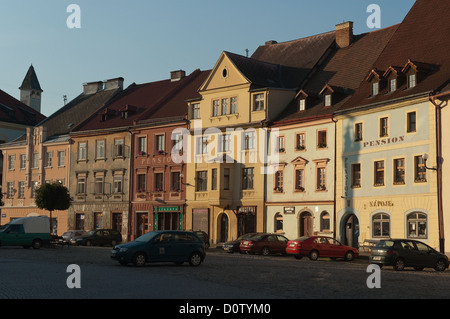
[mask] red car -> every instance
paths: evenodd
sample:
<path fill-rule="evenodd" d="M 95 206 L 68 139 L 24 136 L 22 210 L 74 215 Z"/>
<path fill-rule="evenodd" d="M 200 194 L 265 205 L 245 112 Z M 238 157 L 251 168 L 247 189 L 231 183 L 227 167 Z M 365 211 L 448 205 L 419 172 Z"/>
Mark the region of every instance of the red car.
<path fill-rule="evenodd" d="M 239 247 L 242 252 L 247 253 L 260 253 L 264 255 L 268 255 L 274 253 L 279 253 L 286 254 L 286 246 L 288 242 L 287 238 L 281 235 L 275 234 L 267 234 L 258 234 L 252 237 L 242 240 Z"/>
<path fill-rule="evenodd" d="M 288 242 L 286 249 L 286 253 L 293 254 L 295 258 L 300 259 L 304 256 L 308 256 L 312 260 L 316 260 L 320 257 L 343 258 L 348 261 L 350 261 L 360 256 L 358 250 L 352 247 L 344 245 L 335 239 L 330 237 L 320 236 L 312 236 L 310 237 L 301 237 Z"/>

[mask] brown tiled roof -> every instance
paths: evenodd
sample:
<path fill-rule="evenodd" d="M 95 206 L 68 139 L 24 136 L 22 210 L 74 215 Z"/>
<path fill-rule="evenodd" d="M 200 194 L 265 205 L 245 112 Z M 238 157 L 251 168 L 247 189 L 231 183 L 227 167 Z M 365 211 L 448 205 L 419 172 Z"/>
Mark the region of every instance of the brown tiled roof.
<path fill-rule="evenodd" d="M 383 90 L 376 96 L 371 96 L 371 84 L 365 80 L 353 97 L 342 109 L 346 109 L 371 104 L 433 91 L 438 91 L 450 81 L 450 42 L 448 38 L 450 31 L 450 0 L 417 0 L 375 63 L 373 67 L 384 72 L 391 66 L 402 69 L 410 61 L 424 71 L 423 76 L 419 76 L 416 87 L 408 89 L 406 81 L 397 87 L 396 91 L 388 93 L 387 88 Z"/>
<path fill-rule="evenodd" d="M 93 114 L 86 120 L 72 131 L 75 132 L 121 128 L 125 128 L 133 125 L 138 121 L 150 116 L 173 97 L 178 91 L 184 88 L 187 84 L 192 83 L 193 78 L 198 77 L 202 72 L 197 70 L 178 81 L 173 82 L 169 79 L 142 84 L 132 84 L 122 92 L 115 97 L 112 101 Z M 186 111 L 186 104 L 183 103 L 184 110 L 174 109 L 169 109 L 159 112 L 159 114 L 166 114 L 163 116 L 169 116 L 178 115 Z M 129 111 L 124 118 L 122 113 L 127 107 Z M 198 87 L 193 91 L 196 93 Z"/>
<path fill-rule="evenodd" d="M 0 91 L 0 121 L 26 125 L 33 126 L 46 118 L 45 116 L 1 90 Z"/>
<path fill-rule="evenodd" d="M 366 77 L 378 57 L 389 40 L 397 29 L 399 25 L 395 25 L 387 28 L 359 35 L 353 36 L 353 41 L 349 47 L 341 48 L 335 47 L 314 73 L 310 77 L 306 84 L 300 89 L 311 97 L 307 102 L 307 110 L 298 113 L 298 99 L 295 99 L 282 113 L 276 122 L 281 122 L 295 120 L 306 120 L 323 116 L 331 116 L 333 112 L 345 104 Z M 323 99 L 320 94 L 326 88 L 334 92 L 332 107 L 324 108 Z"/>

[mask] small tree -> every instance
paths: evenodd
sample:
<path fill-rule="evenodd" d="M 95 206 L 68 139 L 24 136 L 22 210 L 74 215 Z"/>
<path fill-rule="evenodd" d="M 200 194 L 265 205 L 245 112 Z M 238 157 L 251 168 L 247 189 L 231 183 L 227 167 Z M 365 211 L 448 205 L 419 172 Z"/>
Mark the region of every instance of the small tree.
<path fill-rule="evenodd" d="M 35 202 L 38 208 L 48 210 L 50 213 L 50 233 L 52 233 L 52 212 L 55 210 L 66 210 L 71 206 L 72 200 L 69 193 L 68 189 L 64 186 L 59 183 L 55 183 L 49 184 L 50 183 L 45 183 L 35 190 Z"/>

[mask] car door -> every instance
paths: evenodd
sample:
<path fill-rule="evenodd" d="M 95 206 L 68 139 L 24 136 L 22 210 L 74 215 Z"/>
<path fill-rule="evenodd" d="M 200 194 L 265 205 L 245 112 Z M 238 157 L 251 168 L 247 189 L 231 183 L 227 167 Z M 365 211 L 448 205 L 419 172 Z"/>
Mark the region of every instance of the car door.
<path fill-rule="evenodd" d="M 277 235 L 278 243 L 277 252 L 281 253 L 285 253 L 286 252 L 286 248 L 288 240 L 286 237 L 279 235 Z"/>
<path fill-rule="evenodd" d="M 195 249 L 196 245 L 198 245 L 199 244 L 197 240 L 191 235 L 187 233 L 174 233 L 173 256 L 176 259 L 173 261 L 183 261 L 188 260 L 188 259 L 191 254 Z"/>
<path fill-rule="evenodd" d="M 149 253 L 148 255 L 149 261 L 157 262 L 172 261 L 174 260 L 174 252 L 173 237 L 172 233 L 161 233 L 154 238 L 149 246 Z"/>
<path fill-rule="evenodd" d="M 324 257 L 328 257 L 330 253 L 330 251 L 329 244 L 327 239 L 323 237 L 316 237 L 313 241 L 312 247 L 311 251 L 312 250 L 314 249 L 318 251 L 320 256 Z"/>
<path fill-rule="evenodd" d="M 437 259 L 437 255 L 433 249 L 425 244 L 420 242 L 414 242 L 417 248 L 416 253 L 415 264 L 419 267 L 433 267 L 436 265 Z"/>
<path fill-rule="evenodd" d="M 328 238 L 329 246 L 329 257 L 337 258 L 344 257 L 345 252 L 346 252 L 342 245 L 336 240 L 332 238 Z"/>
<path fill-rule="evenodd" d="M 411 266 L 413 266 L 417 264 L 418 260 L 418 252 L 413 242 L 411 241 L 406 240 L 402 240 L 401 242 L 400 240 L 400 245 L 401 249 L 396 248 L 400 257 L 404 258 L 406 265 Z"/>

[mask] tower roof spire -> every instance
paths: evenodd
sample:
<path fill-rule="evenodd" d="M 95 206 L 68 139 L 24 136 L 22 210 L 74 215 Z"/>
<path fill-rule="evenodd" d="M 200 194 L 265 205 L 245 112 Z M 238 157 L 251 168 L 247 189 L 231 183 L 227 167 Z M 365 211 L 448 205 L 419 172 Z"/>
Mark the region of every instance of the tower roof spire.
<path fill-rule="evenodd" d="M 43 91 L 40 86 L 37 76 L 34 69 L 33 65 L 31 64 L 21 86 L 19 88 L 20 90 L 24 89 L 27 90 L 31 89 L 38 90 L 42 92 Z"/>

